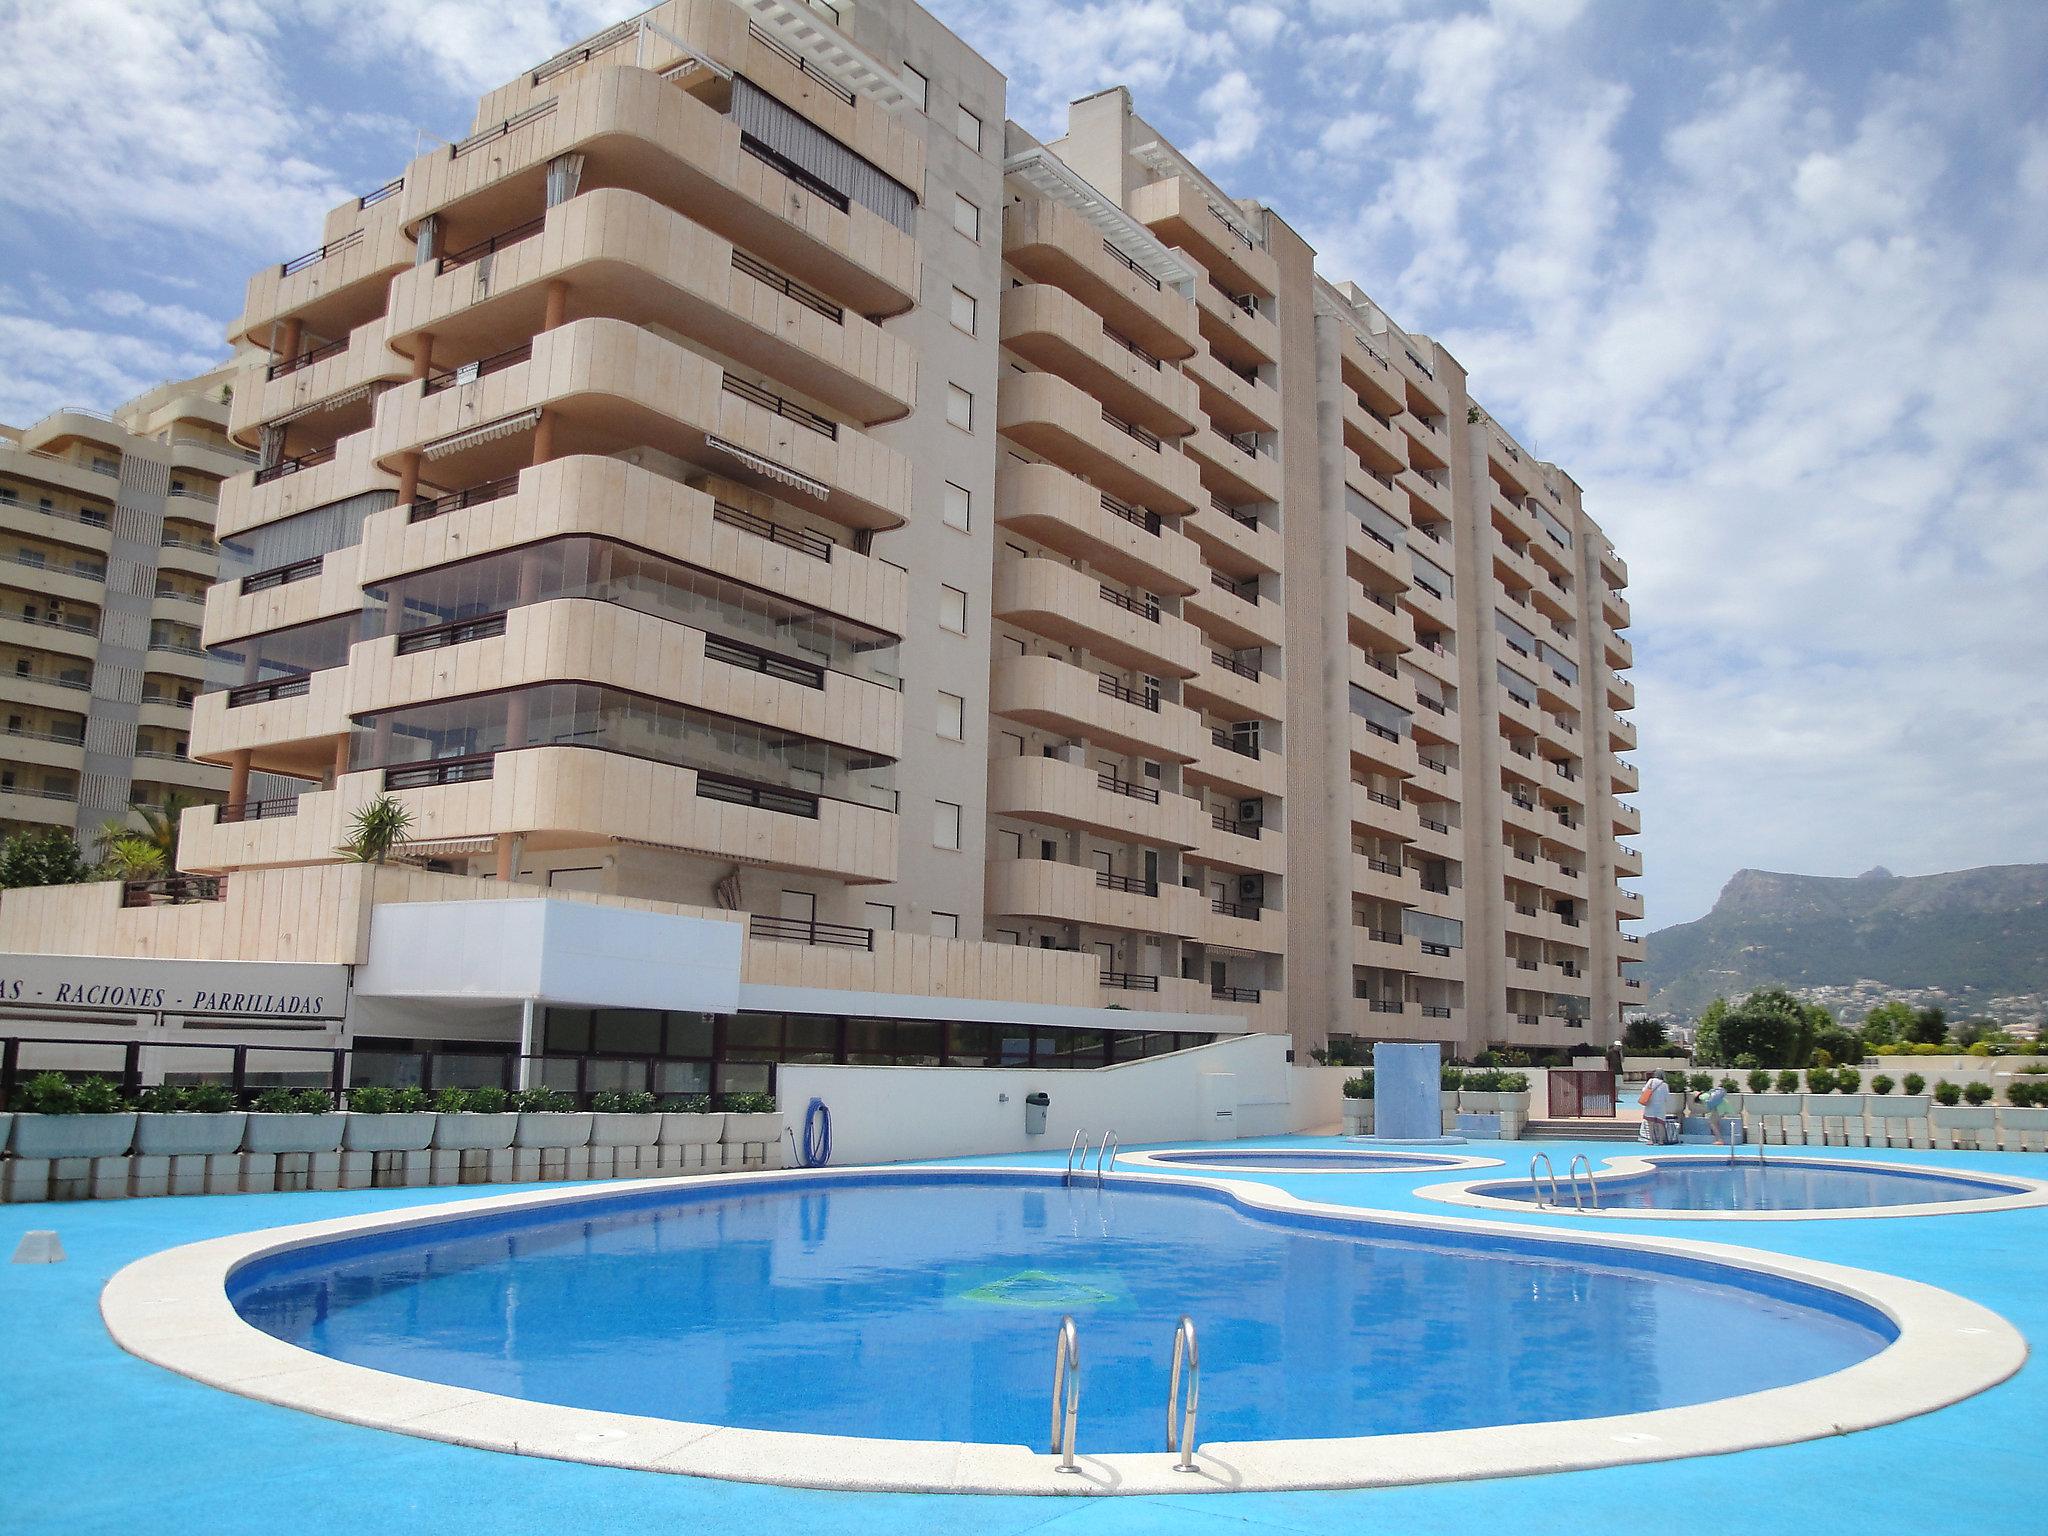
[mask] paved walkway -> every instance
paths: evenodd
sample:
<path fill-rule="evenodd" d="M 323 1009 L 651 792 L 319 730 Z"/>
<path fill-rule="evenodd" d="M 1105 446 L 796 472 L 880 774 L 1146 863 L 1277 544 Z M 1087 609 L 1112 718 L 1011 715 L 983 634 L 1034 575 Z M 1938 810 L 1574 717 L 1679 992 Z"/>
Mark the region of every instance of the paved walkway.
<path fill-rule="evenodd" d="M 323 1536 L 331 1532 L 468 1532 L 839 1533 L 1148 1533 L 1301 1532 L 1351 1535 L 1504 1532 L 1519 1536 L 1728 1531 L 1756 1536 L 1907 1532 L 2048 1533 L 2038 1453 L 2048 1416 L 2048 1372 L 2037 1362 L 2000 1387 L 1933 1415 L 1858 1435 L 1725 1457 L 1515 1480 L 1353 1492 L 1092 1499 L 859 1495 L 702 1481 L 486 1453 L 336 1423 L 209 1389 L 125 1356 L 104 1333 L 95 1308 L 100 1285 L 133 1257 L 208 1235 L 451 1199 L 451 1192 L 418 1190 L 177 1199 L 0 1208 L 0 1257 L 31 1227 L 57 1227 L 72 1257 L 61 1266 L 0 1266 L 0 1532 Z M 1946 1287 L 2000 1311 L 2032 1339 L 2048 1338 L 2048 1209 L 1911 1219 L 1759 1223 L 1603 1221 L 1600 1227 L 1725 1241 L 1895 1272 Z M 1458 1208 L 1412 1198 L 1412 1189 L 1447 1177 L 1437 1170 L 1413 1175 L 1251 1175 L 1315 1199 L 1455 1215 Z M 2048 1156 L 1831 1149 L 1827 1155 L 2048 1175 Z M 1528 1147 L 1474 1143 L 1523 1170 Z M 1543 1144 L 1561 1166 L 1578 1145 Z M 1594 1160 L 1634 1149 L 1586 1145 Z"/>

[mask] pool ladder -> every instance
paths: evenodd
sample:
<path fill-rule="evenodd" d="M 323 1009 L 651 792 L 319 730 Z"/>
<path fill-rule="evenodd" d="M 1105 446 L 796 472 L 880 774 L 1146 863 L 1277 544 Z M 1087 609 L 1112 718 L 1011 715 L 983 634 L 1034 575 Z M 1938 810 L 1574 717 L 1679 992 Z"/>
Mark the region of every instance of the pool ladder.
<path fill-rule="evenodd" d="M 1075 1461 L 1075 1444 L 1081 1382 L 1077 1329 L 1071 1314 L 1063 1317 L 1057 1336 L 1052 1402 L 1051 1452 L 1061 1458 L 1056 1471 L 1073 1474 L 1079 1470 Z"/>
<path fill-rule="evenodd" d="M 1085 1128 L 1076 1129 L 1069 1151 L 1063 1176 L 1063 1185 L 1071 1185 L 1077 1161 L 1085 1168 L 1086 1154 Z"/>
<path fill-rule="evenodd" d="M 1113 1170 L 1114 1160 L 1120 1148 L 1120 1139 L 1114 1131 L 1105 1132 L 1097 1152 L 1095 1170 L 1098 1189 L 1104 1184 L 1105 1159 L 1109 1167 Z"/>
<path fill-rule="evenodd" d="M 1539 1208 L 1562 1208 L 1561 1186 L 1548 1153 L 1539 1153 L 1531 1158 L 1529 1180 Z M 1590 1192 L 1591 1208 L 1597 1211 L 1600 1207 L 1598 1190 L 1589 1158 L 1585 1153 L 1575 1155 L 1568 1167 L 1567 1177 L 1574 1201 L 1574 1209 L 1582 1211 L 1587 1208 L 1587 1197 Z M 1538 1163 L 1545 1169 L 1550 1193 L 1547 1202 L 1543 1197 L 1543 1187 L 1537 1180 Z M 1585 1166 L 1585 1187 L 1581 1186 L 1579 1179 L 1580 1164 Z"/>
<path fill-rule="evenodd" d="M 1063 1175 L 1063 1184 L 1071 1185 L 1077 1170 L 1086 1175 L 1089 1151 L 1085 1129 L 1077 1129 L 1069 1150 Z M 1103 1185 L 1106 1165 L 1113 1170 L 1114 1158 L 1120 1150 L 1120 1137 L 1112 1130 L 1105 1133 L 1095 1151 L 1095 1180 L 1098 1187 Z"/>
<path fill-rule="evenodd" d="M 1166 1447 L 1169 1452 L 1179 1452 L 1173 1469 L 1182 1472 L 1196 1472 L 1194 1457 L 1199 1388 L 1199 1359 L 1195 1326 L 1190 1317 L 1182 1315 L 1175 1332 L 1166 1419 Z M 1185 1358 L 1187 1387 L 1184 1409 L 1181 1402 L 1181 1386 Z M 1177 1408 L 1181 1410 L 1179 1425 L 1175 1422 Z"/>
<path fill-rule="evenodd" d="M 1195 1472 L 1195 1438 L 1198 1418 L 1200 1365 L 1196 1330 L 1191 1318 L 1182 1314 L 1175 1330 L 1166 1418 L 1166 1449 L 1175 1454 L 1174 1471 Z M 1056 1337 L 1050 1428 L 1050 1453 L 1060 1458 L 1054 1470 L 1063 1474 L 1081 1471 L 1076 1462 L 1078 1414 L 1082 1382 L 1077 1329 L 1071 1313 L 1062 1317 Z"/>

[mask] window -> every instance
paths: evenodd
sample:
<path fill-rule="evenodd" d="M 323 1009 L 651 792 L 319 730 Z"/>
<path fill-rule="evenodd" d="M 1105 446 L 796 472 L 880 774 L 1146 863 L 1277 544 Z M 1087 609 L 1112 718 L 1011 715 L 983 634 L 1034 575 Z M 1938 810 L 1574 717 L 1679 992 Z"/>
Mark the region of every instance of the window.
<path fill-rule="evenodd" d="M 963 106 L 957 106 L 956 134 L 962 143 L 977 153 L 980 151 L 983 124 L 980 117 Z"/>
<path fill-rule="evenodd" d="M 942 690 L 938 694 L 936 730 L 940 738 L 957 741 L 964 740 L 964 698 Z"/>
<path fill-rule="evenodd" d="M 895 906 L 891 904 L 869 902 L 864 904 L 867 920 L 867 926 L 878 932 L 893 931 L 895 926 Z"/>
<path fill-rule="evenodd" d="M 909 97 L 919 110 L 926 110 L 928 97 L 928 78 L 919 71 L 906 63 L 902 67 L 902 80 Z"/>
<path fill-rule="evenodd" d="M 965 237 L 978 242 L 980 238 L 980 208 L 964 196 L 956 194 L 953 217 L 954 229 Z"/>
<path fill-rule="evenodd" d="M 970 295 L 956 287 L 951 291 L 951 320 L 955 327 L 970 335 L 976 334 L 977 316 L 977 301 Z"/>
<path fill-rule="evenodd" d="M 942 584 L 940 591 L 939 623 L 942 628 L 955 633 L 965 634 L 967 629 L 967 595 L 963 590 Z"/>
<path fill-rule="evenodd" d="M 935 808 L 933 840 L 936 847 L 943 849 L 958 850 L 961 846 L 961 806 L 951 802 L 935 801 Z"/>
<path fill-rule="evenodd" d="M 947 420 L 952 425 L 971 432 L 973 428 L 973 396 L 969 391 L 955 384 L 949 384 L 946 411 Z"/>
<path fill-rule="evenodd" d="M 962 531 L 969 531 L 971 522 L 971 493 L 965 488 L 947 481 L 942 517 L 946 526 Z"/>
<path fill-rule="evenodd" d="M 959 936 L 959 914 L 935 911 L 931 915 L 932 933 L 934 937 L 956 940 Z"/>

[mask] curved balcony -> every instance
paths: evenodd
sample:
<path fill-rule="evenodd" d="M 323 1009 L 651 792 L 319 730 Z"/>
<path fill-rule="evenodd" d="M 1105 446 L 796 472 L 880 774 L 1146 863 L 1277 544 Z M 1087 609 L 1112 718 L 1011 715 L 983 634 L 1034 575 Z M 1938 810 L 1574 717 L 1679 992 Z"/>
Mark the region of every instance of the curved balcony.
<path fill-rule="evenodd" d="M 1279 390 L 1263 380 L 1241 374 L 1206 349 L 1184 364 L 1198 391 L 1200 410 L 1218 430 L 1228 433 L 1275 431 L 1280 427 Z"/>
<path fill-rule="evenodd" d="M 1009 656 L 998 658 L 991 669 L 991 712 L 1062 735 L 1085 740 L 1128 755 L 1164 762 L 1188 762 L 1205 750 L 1207 736 L 1198 716 L 1186 707 L 1117 685 L 1089 670 L 1059 658 L 1044 656 Z"/>
<path fill-rule="evenodd" d="M 1177 437 L 1194 430 L 1198 420 L 1195 381 L 1110 328 L 1100 315 L 1065 290 L 1041 283 L 1005 289 L 1001 297 L 1001 343 L 1022 359 L 1077 386 L 1120 417 L 1164 437 Z"/>
<path fill-rule="evenodd" d="M 1205 425 L 1181 441 L 1183 450 L 1196 469 L 1204 500 L 1213 496 L 1233 505 L 1279 501 L 1282 476 L 1278 461 L 1244 439 L 1227 438 L 1212 426 Z"/>
<path fill-rule="evenodd" d="M 1011 756 L 997 759 L 990 765 L 988 803 L 990 815 L 1018 817 L 1039 824 L 1081 829 L 1125 842 L 1165 848 L 1185 849 L 1195 847 L 1208 816 L 1199 803 L 1185 796 L 1162 792 L 1148 783 L 1126 783 L 1085 764 L 1041 756 Z"/>
<path fill-rule="evenodd" d="M 1243 365 L 1253 366 L 1279 361 L 1279 327 L 1271 317 L 1245 304 L 1212 281 L 1197 281 L 1194 285 L 1200 333 L 1215 356 Z"/>
<path fill-rule="evenodd" d="M 1184 780 L 1191 785 L 1205 785 L 1233 797 L 1250 798 L 1282 795 L 1286 788 L 1285 758 L 1278 750 L 1261 746 L 1255 755 L 1241 750 L 1229 732 L 1212 731 L 1201 753 L 1183 768 Z"/>
<path fill-rule="evenodd" d="M 989 865 L 986 896 L 989 913 L 1063 923 L 1078 923 L 1110 929 L 1198 937 L 1210 901 L 1201 891 L 1160 883 L 1149 885 L 1132 877 L 1102 876 L 1092 868 L 1044 860 L 1003 860 Z"/>
<path fill-rule="evenodd" d="M 543 326 L 550 283 L 568 284 L 570 313 L 662 325 L 801 389 L 832 409 L 864 424 L 895 420 L 911 412 L 916 390 L 916 350 L 865 318 L 785 277 L 711 230 L 635 190 L 602 187 L 566 201 L 490 253 L 487 265 L 460 252 L 401 275 L 392 285 L 388 330 L 390 348 L 414 357 L 427 333 L 441 358 L 482 356 L 498 351 L 506 337 L 536 334 Z"/>
<path fill-rule="evenodd" d="M 1183 694 L 1190 705 L 1231 721 L 1280 719 L 1285 711 L 1285 687 L 1281 678 L 1247 660 L 1241 660 L 1226 651 L 1211 651 L 1206 667 L 1184 683 Z"/>
<path fill-rule="evenodd" d="M 238 750 L 252 751 L 252 769 L 311 779 L 323 778 L 335 765 L 337 740 L 349 733 L 349 672 L 345 665 L 249 688 L 204 693 L 192 705 L 191 755 L 224 764 Z"/>
<path fill-rule="evenodd" d="M 403 452 L 423 453 L 422 479 L 453 488 L 502 479 L 530 462 L 537 412 L 551 417 L 554 457 L 654 447 L 846 526 L 886 530 L 907 522 L 911 476 L 909 460 L 856 429 L 823 420 L 727 374 L 716 362 L 623 321 L 591 317 L 534 337 L 529 356 L 513 356 L 474 379 L 428 393 L 419 382 L 386 393 L 373 434 L 373 452 L 381 463 L 394 463 Z"/>
<path fill-rule="evenodd" d="M 1005 204 L 1003 211 L 1004 260 L 1034 281 L 1060 287 L 1099 314 L 1108 325 L 1164 361 L 1177 361 L 1195 354 L 1197 327 L 1195 308 L 1184 295 L 1163 286 L 1109 249 L 1100 233 L 1081 214 L 1058 203 L 1031 197 Z"/>
<path fill-rule="evenodd" d="M 239 476 L 224 483 L 214 525 L 218 538 L 226 539 L 295 514 L 375 490 L 396 490 L 397 476 L 377 465 L 372 455 L 373 432 L 363 431 L 341 439 L 330 452 L 308 459 L 286 459 L 269 469 Z"/>
<path fill-rule="evenodd" d="M 998 466 L 996 516 L 998 524 L 1076 558 L 1105 575 L 1161 594 L 1189 594 L 1208 580 L 1199 547 L 1154 514 L 1146 514 L 1098 491 L 1094 486 L 1052 465 L 1006 460 Z"/>
<path fill-rule="evenodd" d="M 545 171 L 552 158 L 574 151 L 585 155 L 584 186 L 631 188 L 673 207 L 790 275 L 869 317 L 909 310 L 920 291 L 916 240 L 857 201 L 844 208 L 742 149 L 739 126 L 710 105 L 651 72 L 619 67 L 594 68 L 560 92 L 460 145 L 431 151 L 408 166 L 401 203 L 407 229 L 434 213 L 444 222 L 440 250 L 453 251 L 528 221 L 545 207 Z"/>
<path fill-rule="evenodd" d="M 746 865 L 819 874 L 859 884 L 896 879 L 897 817 L 889 810 L 820 798 L 814 818 L 700 794 L 696 770 L 585 748 L 552 746 L 500 752 L 473 767 L 472 777 L 389 791 L 414 817 L 410 836 L 415 843 L 467 845 L 480 857 L 498 834 L 521 836 L 528 851 L 605 847 L 621 842 L 650 845 Z M 186 813 L 181 841 L 182 862 L 194 872 L 333 862 L 353 811 L 386 790 L 383 770 L 345 775 L 334 789 L 301 794 L 291 815 L 220 824 L 214 808 Z"/>
<path fill-rule="evenodd" d="M 1155 675 L 1187 678 L 1201 670 L 1209 651 L 1194 626 L 1140 598 L 1132 599 L 1105 586 L 1091 574 L 1043 557 L 1009 558 L 998 563 L 992 592 L 992 615 L 1065 645 L 1077 646 L 1115 665 Z"/>
<path fill-rule="evenodd" d="M 1195 509 L 1182 523 L 1182 530 L 1200 546 L 1204 560 L 1211 566 L 1237 578 L 1279 572 L 1282 554 L 1282 536 L 1275 526 L 1224 510 L 1224 505 L 1212 499 Z"/>
<path fill-rule="evenodd" d="M 264 425 L 284 424 L 288 453 L 331 447 L 337 440 L 365 429 L 370 423 L 377 394 L 383 385 L 405 380 L 411 369 L 386 343 L 385 320 L 379 316 L 332 342 L 311 348 L 293 360 L 245 368 L 230 408 L 229 436 L 253 448 L 260 440 Z"/>
<path fill-rule="evenodd" d="M 1154 436 L 1118 426 L 1102 404 L 1074 385 L 1052 374 L 1006 375 L 999 384 L 998 425 L 1001 434 L 1140 509 L 1173 516 L 1191 511 L 1200 493 L 1200 477 L 1193 462 Z"/>
<path fill-rule="evenodd" d="M 203 643 L 209 647 L 358 611 L 364 606 L 359 546 L 329 552 L 319 560 L 319 570 L 311 577 L 244 591 L 240 580 L 223 580 L 208 590 L 202 627 Z"/>
<path fill-rule="evenodd" d="M 416 262 L 416 244 L 394 198 L 364 210 L 350 227 L 337 230 L 331 217 L 323 246 L 282 263 L 264 268 L 248 281 L 242 313 L 230 327 L 230 339 L 266 349 L 287 320 L 298 319 L 309 333 L 331 336 L 345 336 L 383 313 L 390 280 Z"/>
<path fill-rule="evenodd" d="M 691 487 L 620 459 L 575 455 L 529 468 L 506 480 L 390 508 L 367 519 L 362 543 L 361 580 L 365 585 L 542 540 L 578 534 L 609 538 L 893 635 L 904 634 L 907 622 L 906 573 L 792 520 L 769 503 L 730 486 Z"/>
<path fill-rule="evenodd" d="M 1253 591 L 1248 597 L 1245 589 L 1223 577 L 1214 575 L 1183 602 L 1183 613 L 1198 626 L 1213 645 L 1232 651 L 1264 647 L 1279 647 L 1284 625 L 1279 603 Z"/>
<path fill-rule="evenodd" d="M 1286 872 L 1286 836 L 1270 826 L 1240 821 L 1234 815 L 1204 814 L 1198 829 L 1198 839 L 1190 859 L 1208 868 L 1235 873 L 1280 875 Z"/>
<path fill-rule="evenodd" d="M 1235 290 L 1270 296 L 1278 293 L 1278 265 L 1272 254 L 1247 241 L 1236 228 L 1214 210 L 1204 189 L 1186 176 L 1170 176 L 1132 190 L 1125 200 L 1130 215 L 1153 230 L 1166 244 L 1180 248 Z"/>

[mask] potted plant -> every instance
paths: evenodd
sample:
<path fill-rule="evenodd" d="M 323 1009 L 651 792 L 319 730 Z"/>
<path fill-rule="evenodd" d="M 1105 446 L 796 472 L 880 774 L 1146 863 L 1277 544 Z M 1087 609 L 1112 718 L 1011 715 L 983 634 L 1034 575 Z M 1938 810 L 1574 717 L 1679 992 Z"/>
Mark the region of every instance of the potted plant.
<path fill-rule="evenodd" d="M 396 1089 L 375 1085 L 363 1085 L 348 1092 L 348 1112 L 344 1119 L 343 1150 L 368 1154 L 424 1151 L 432 1144 L 438 1119 L 423 1090 L 415 1087 Z"/>
<path fill-rule="evenodd" d="M 574 1098 L 569 1093 L 535 1086 L 511 1095 L 511 1105 L 518 1111 L 519 1122 L 514 1139 L 515 1148 L 549 1150 L 585 1147 L 590 1139 L 592 1118 L 590 1114 L 576 1111 Z"/>
<path fill-rule="evenodd" d="M 1371 1135 L 1375 1123 L 1374 1106 L 1374 1073 L 1369 1069 L 1343 1083 L 1344 1132 L 1353 1135 Z"/>
<path fill-rule="evenodd" d="M 1861 1091 L 1862 1075 L 1856 1068 L 1843 1067 L 1835 1070 L 1833 1077 L 1833 1085 L 1835 1092 L 1843 1094 L 1855 1094 Z"/>
<path fill-rule="evenodd" d="M 708 1166 L 711 1147 L 718 1145 L 722 1138 L 725 1115 L 712 1112 L 710 1094 L 671 1096 L 661 1102 L 660 1165 L 664 1171 L 693 1167 L 702 1168 Z"/>
<path fill-rule="evenodd" d="M 1872 1077 L 1871 1086 L 1872 1093 L 1878 1096 L 1885 1096 L 1891 1094 L 1896 1085 L 1894 1079 L 1882 1072 Z"/>
<path fill-rule="evenodd" d="M 242 1150 L 253 1154 L 286 1155 L 336 1152 L 340 1147 L 345 1118 L 335 1110 L 325 1089 L 272 1087 L 258 1094 L 246 1123 Z"/>
<path fill-rule="evenodd" d="M 609 1152 L 610 1168 L 593 1168 L 594 1173 L 609 1172 L 623 1177 L 639 1171 L 642 1158 L 652 1165 L 662 1126 L 654 1093 L 608 1090 L 593 1094 L 590 1145 L 594 1151 L 603 1150 Z"/>
<path fill-rule="evenodd" d="M 220 1156 L 240 1151 L 247 1117 L 236 1109 L 231 1089 L 219 1083 L 199 1083 L 188 1086 L 160 1085 L 145 1090 L 140 1094 L 134 1148 L 136 1155 L 153 1157 Z"/>
<path fill-rule="evenodd" d="M 519 1122 L 518 1114 L 508 1109 L 510 1095 L 503 1087 L 481 1086 L 473 1088 L 450 1088 L 441 1090 L 434 1103 L 435 1117 L 434 1150 L 441 1151 L 503 1150 L 512 1146 Z"/>
<path fill-rule="evenodd" d="M 21 1109 L 14 1114 L 10 1146 L 15 1157 L 47 1160 L 112 1157 L 127 1154 L 134 1138 L 136 1116 L 124 1103 L 117 1084 L 99 1076 L 74 1081 L 60 1072 L 44 1072 L 30 1078 L 20 1091 Z"/>
<path fill-rule="evenodd" d="M 1747 1075 L 1746 1084 L 1748 1092 L 1755 1094 L 1767 1093 L 1771 1087 L 1771 1075 L 1767 1070 L 1759 1068 L 1750 1070 Z"/>
<path fill-rule="evenodd" d="M 2012 1133 L 2012 1150 L 2030 1150 L 2029 1141 L 2038 1137 L 2048 1141 L 2048 1084 L 2021 1077 L 2015 1079 L 2007 1089 L 2008 1106 L 1997 1110 L 1997 1118 L 2001 1131 Z"/>
<path fill-rule="evenodd" d="M 726 1161 L 730 1164 L 741 1164 L 746 1161 L 745 1148 L 756 1145 L 763 1146 L 763 1161 L 781 1137 L 783 1118 L 776 1110 L 773 1096 L 765 1094 L 739 1093 L 725 1096 L 725 1112 L 721 1140 L 726 1147 L 738 1149 L 737 1155 L 727 1154 Z"/>
<path fill-rule="evenodd" d="M 1782 1095 L 1798 1094 L 1800 1084 L 1798 1072 L 1788 1069 L 1777 1072 L 1773 1087 L 1775 1092 Z"/>
<path fill-rule="evenodd" d="M 1970 1135 L 1973 1145 L 1982 1147 L 1983 1133 L 1995 1128 L 1995 1111 L 1988 1105 L 1991 1094 L 1988 1084 L 1973 1083 L 1964 1088 L 1942 1079 L 1934 1088 L 1935 1106 L 1930 1114 L 1935 1132 L 1948 1132 L 1950 1148 L 1955 1147 L 1958 1133 Z"/>

